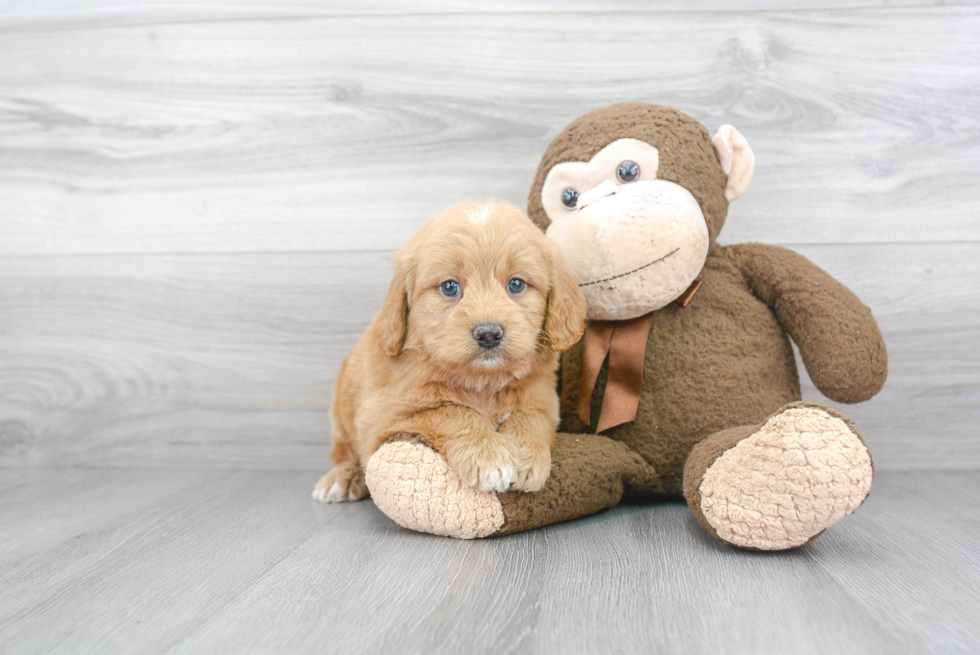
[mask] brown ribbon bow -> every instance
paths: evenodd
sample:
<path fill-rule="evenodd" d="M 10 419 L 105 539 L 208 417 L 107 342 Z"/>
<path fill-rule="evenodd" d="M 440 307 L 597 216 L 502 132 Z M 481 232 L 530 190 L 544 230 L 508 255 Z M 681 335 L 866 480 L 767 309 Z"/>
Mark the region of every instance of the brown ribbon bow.
<path fill-rule="evenodd" d="M 591 425 L 591 401 L 595 385 L 603 363 L 608 354 L 609 358 L 608 377 L 596 430 L 598 434 L 608 429 L 634 420 L 637 413 L 643 378 L 646 349 L 654 312 L 640 317 L 623 321 L 591 321 L 586 331 L 583 346 L 578 414 L 586 424 Z M 683 308 L 687 306 L 702 284 L 696 280 L 675 302 Z"/>

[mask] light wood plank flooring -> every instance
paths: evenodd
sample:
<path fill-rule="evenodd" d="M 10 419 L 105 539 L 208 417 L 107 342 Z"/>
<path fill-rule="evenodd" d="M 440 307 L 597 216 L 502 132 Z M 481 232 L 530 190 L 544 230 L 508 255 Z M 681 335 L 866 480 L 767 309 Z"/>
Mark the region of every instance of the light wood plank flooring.
<path fill-rule="evenodd" d="M 394 526 L 370 501 L 339 506 L 319 506 L 307 497 L 318 474 L 299 471 L 219 471 L 203 469 L 60 469 L 27 468 L 0 470 L 0 650 L 4 653 L 496 653 L 963 653 L 980 651 L 980 523 L 975 506 L 980 484 L 977 473 L 880 473 L 868 503 L 809 546 L 794 552 L 771 554 L 740 552 L 715 542 L 695 522 L 683 504 L 625 505 L 591 518 L 500 539 L 466 542 L 411 533 Z"/>

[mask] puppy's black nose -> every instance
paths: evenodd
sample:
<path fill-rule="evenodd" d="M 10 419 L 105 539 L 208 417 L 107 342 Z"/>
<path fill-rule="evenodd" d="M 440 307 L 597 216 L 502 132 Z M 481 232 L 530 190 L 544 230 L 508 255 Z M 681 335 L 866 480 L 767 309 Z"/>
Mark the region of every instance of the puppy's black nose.
<path fill-rule="evenodd" d="M 497 323 L 482 323 L 475 326 L 473 330 L 473 337 L 480 347 L 485 348 L 492 348 L 498 346 L 503 338 L 504 331 L 501 325 Z"/>

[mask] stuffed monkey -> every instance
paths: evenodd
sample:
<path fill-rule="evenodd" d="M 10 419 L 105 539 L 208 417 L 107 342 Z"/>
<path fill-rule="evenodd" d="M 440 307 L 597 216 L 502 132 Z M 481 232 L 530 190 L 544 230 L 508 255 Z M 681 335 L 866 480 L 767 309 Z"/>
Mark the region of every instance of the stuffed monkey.
<path fill-rule="evenodd" d="M 754 155 L 744 137 L 731 125 L 722 126 L 713 138 L 704 126 L 680 111 L 659 105 L 625 103 L 593 111 L 570 123 L 546 149 L 530 191 L 528 216 L 559 245 L 588 302 L 590 325 L 583 340 L 563 355 L 559 382 L 562 421 L 549 480 L 540 493 L 480 492 L 461 483 L 442 456 L 416 435 L 402 435 L 384 444 L 367 464 L 366 481 L 378 508 L 402 525 L 414 530 L 463 538 L 502 535 L 587 515 L 617 504 L 624 495 L 683 496 L 697 520 L 721 541 L 746 549 L 781 550 L 802 546 L 861 504 L 869 492 L 874 470 L 871 455 L 860 433 L 846 417 L 822 405 L 802 402 L 792 338 L 815 385 L 825 396 L 842 403 L 865 402 L 882 388 L 888 371 L 883 337 L 870 311 L 851 291 L 803 257 L 787 249 L 760 244 L 721 246 L 716 242 L 730 203 L 744 192 L 754 172 Z"/>

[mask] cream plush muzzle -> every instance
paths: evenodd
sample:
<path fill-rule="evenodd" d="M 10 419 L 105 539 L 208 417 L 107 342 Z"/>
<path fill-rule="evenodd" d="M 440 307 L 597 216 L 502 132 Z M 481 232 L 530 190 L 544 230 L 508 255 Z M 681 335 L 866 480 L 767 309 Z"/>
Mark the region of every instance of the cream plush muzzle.
<path fill-rule="evenodd" d="M 588 318 L 599 320 L 626 320 L 646 314 L 669 304 L 688 288 L 702 269 L 708 252 L 709 236 L 705 220 L 699 205 L 691 193 L 675 183 L 662 180 L 652 180 L 612 186 L 606 180 L 604 188 L 583 192 L 584 206 L 553 221 L 546 232 L 560 247 L 575 279 L 588 302 Z"/>

